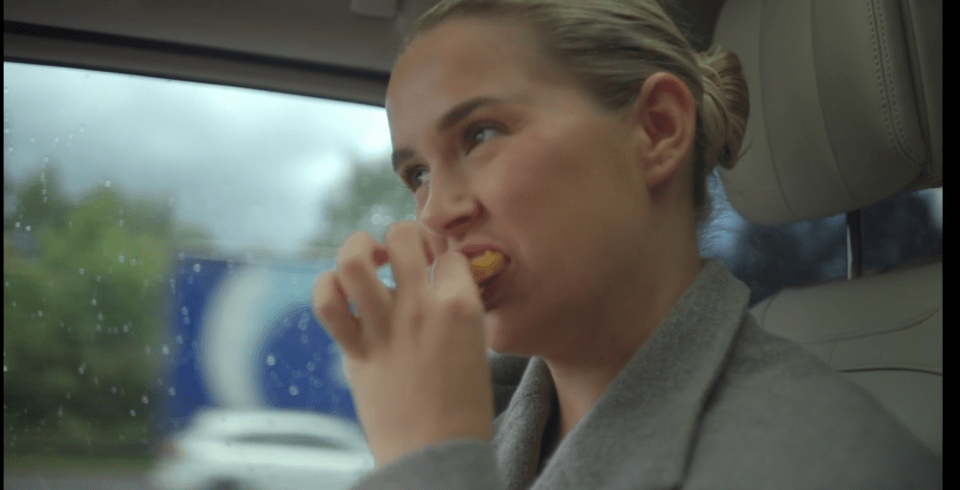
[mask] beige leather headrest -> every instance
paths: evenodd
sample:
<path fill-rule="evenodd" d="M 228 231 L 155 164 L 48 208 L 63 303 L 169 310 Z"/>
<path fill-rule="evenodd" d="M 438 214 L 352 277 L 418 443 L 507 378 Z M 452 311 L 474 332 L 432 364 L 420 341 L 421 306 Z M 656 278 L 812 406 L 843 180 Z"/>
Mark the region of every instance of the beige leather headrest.
<path fill-rule="evenodd" d="M 714 43 L 735 52 L 741 58 L 749 86 L 751 111 L 743 147 L 752 146 L 732 170 L 719 172 L 728 200 L 745 219 L 763 225 L 815 219 L 857 209 L 902 192 L 942 186 L 942 0 L 875 0 L 854 2 L 830 0 L 727 0 L 714 31 Z"/>

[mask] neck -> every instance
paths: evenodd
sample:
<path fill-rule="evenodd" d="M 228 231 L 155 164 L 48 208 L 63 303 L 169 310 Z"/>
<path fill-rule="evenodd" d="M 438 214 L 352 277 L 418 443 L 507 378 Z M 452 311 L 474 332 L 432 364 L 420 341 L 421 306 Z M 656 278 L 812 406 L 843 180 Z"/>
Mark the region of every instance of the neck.
<path fill-rule="evenodd" d="M 614 379 L 648 339 L 696 277 L 702 266 L 694 235 L 689 247 L 678 247 L 674 249 L 676 260 L 658 262 L 661 267 L 651 266 L 643 276 L 652 289 L 647 289 L 646 301 L 637 301 L 637 297 L 621 299 L 625 303 L 635 306 L 612 310 L 629 312 L 620 318 L 605 317 L 598 320 L 596 328 L 590 332 L 590 338 L 578 343 L 576 349 L 561 356 L 544 356 L 556 387 L 560 413 L 560 431 L 556 443 L 572 430 L 593 406 Z"/>

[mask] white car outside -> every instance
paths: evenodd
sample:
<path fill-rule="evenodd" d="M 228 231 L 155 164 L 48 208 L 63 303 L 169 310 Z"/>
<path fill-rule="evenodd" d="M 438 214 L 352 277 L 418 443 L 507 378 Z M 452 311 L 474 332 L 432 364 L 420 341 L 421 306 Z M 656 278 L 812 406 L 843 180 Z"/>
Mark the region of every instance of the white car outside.
<path fill-rule="evenodd" d="M 157 490 L 337 490 L 348 488 L 374 467 L 373 458 L 359 428 L 350 421 L 313 412 L 286 410 L 206 410 L 197 414 L 188 428 L 171 436 L 162 443 L 155 466 L 150 473 L 150 484 Z"/>

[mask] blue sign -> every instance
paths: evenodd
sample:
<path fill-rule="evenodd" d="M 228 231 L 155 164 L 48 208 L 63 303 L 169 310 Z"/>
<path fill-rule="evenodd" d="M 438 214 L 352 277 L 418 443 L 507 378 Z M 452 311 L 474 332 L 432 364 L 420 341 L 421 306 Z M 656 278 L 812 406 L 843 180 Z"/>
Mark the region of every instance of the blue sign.
<path fill-rule="evenodd" d="M 161 432 L 185 426 L 196 411 L 205 406 L 228 408 L 285 408 L 309 410 L 356 420 L 356 411 L 345 375 L 342 354 L 312 313 L 311 300 L 312 290 L 319 273 L 335 268 L 332 262 L 299 266 L 245 264 L 229 261 L 185 257 L 181 255 L 175 272 L 171 340 L 161 348 L 173 359 L 166 382 L 159 389 L 165 407 L 159 424 Z M 393 286 L 389 267 L 380 269 L 380 278 L 389 286 Z"/>

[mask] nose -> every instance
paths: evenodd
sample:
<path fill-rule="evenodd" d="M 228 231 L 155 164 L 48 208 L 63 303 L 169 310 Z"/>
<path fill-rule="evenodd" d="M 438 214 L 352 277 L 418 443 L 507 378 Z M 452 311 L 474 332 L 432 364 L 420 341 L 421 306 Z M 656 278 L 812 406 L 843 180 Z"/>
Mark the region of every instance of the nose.
<path fill-rule="evenodd" d="M 420 212 L 422 223 L 433 233 L 446 237 L 459 238 L 473 224 L 480 212 L 480 206 L 470 190 L 470 186 L 464 177 L 455 171 L 434 171 L 430 177 L 429 192 L 427 199 Z"/>

